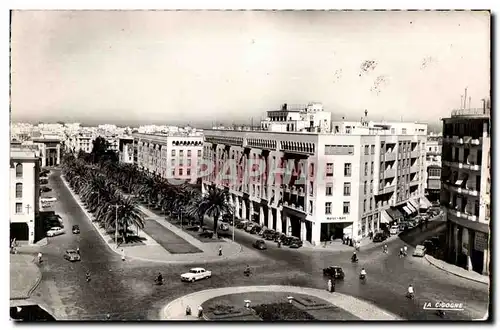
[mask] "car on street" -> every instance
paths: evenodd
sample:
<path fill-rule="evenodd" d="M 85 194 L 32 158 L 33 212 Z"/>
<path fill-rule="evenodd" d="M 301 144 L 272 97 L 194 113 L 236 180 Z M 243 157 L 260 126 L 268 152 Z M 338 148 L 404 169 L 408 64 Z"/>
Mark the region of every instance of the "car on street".
<path fill-rule="evenodd" d="M 423 241 L 421 245 L 422 245 L 426 248 L 426 252 L 430 252 L 430 254 L 433 250 L 434 252 L 435 247 L 432 241 L 430 240 L 427 240 Z"/>
<path fill-rule="evenodd" d="M 64 234 L 64 229 L 60 227 L 53 227 L 47 231 L 46 236 L 48 237 L 52 237 Z"/>
<path fill-rule="evenodd" d="M 415 228 L 417 224 L 416 223 L 415 221 L 411 220 L 410 220 L 406 223 L 408 224 L 408 228 L 410 229 Z"/>
<path fill-rule="evenodd" d="M 219 230 L 222 231 L 229 231 L 229 225 L 226 223 L 220 223 L 218 227 Z"/>
<path fill-rule="evenodd" d="M 292 248 L 299 248 L 303 246 L 303 242 L 298 238 L 293 238 L 290 240 L 289 247 Z"/>
<path fill-rule="evenodd" d="M 248 223 L 245 228 L 246 233 L 247 232 L 251 232 L 251 231 L 256 224 L 254 223 Z"/>
<path fill-rule="evenodd" d="M 263 239 L 268 240 L 274 240 L 274 238 L 276 234 L 277 233 L 273 230 L 268 229 L 264 231 L 263 236 L 262 234 Z"/>
<path fill-rule="evenodd" d="M 262 227 L 258 225 L 254 225 L 250 231 L 251 234 L 259 234 L 261 232 L 262 228 Z"/>
<path fill-rule="evenodd" d="M 40 184 L 44 185 L 42 184 L 48 184 L 48 179 L 46 179 L 42 178 L 41 180 L 40 178 Z"/>
<path fill-rule="evenodd" d="M 187 273 L 181 274 L 181 281 L 188 282 L 194 282 L 198 280 L 210 278 L 212 274 L 212 272 L 200 267 L 194 267 L 196 268 L 191 268 Z"/>
<path fill-rule="evenodd" d="M 283 243 L 287 236 L 286 235 L 282 233 L 276 232 L 276 234 L 274 238 L 275 243 L 276 242 L 281 241 Z"/>
<path fill-rule="evenodd" d="M 291 236 L 287 236 L 282 243 L 284 243 L 282 244 L 288 246 L 292 244 L 292 242 L 296 242 L 297 240 L 299 241 L 301 240 L 297 237 Z"/>
<path fill-rule="evenodd" d="M 409 230 L 409 227 L 407 223 L 405 222 L 403 222 L 399 224 L 399 231 L 403 232 L 407 230 L 408 228 Z"/>
<path fill-rule="evenodd" d="M 213 238 L 214 234 L 214 232 L 210 230 L 205 230 L 199 234 L 200 237 L 211 238 Z"/>
<path fill-rule="evenodd" d="M 80 229 L 78 225 L 73 225 L 72 228 L 72 233 L 74 234 L 78 234 L 80 233 Z"/>
<path fill-rule="evenodd" d="M 251 245 L 255 248 L 259 250 L 266 250 L 267 248 L 267 246 L 264 240 L 257 240 Z"/>
<path fill-rule="evenodd" d="M 413 256 L 418 257 L 424 257 L 426 250 L 425 246 L 421 245 L 417 245 L 413 253 Z"/>
<path fill-rule="evenodd" d="M 81 261 L 81 258 L 79 253 L 75 250 L 66 250 L 64 255 L 64 259 L 65 259 L 71 262 Z"/>
<path fill-rule="evenodd" d="M 236 228 L 241 229 L 245 229 L 246 225 L 250 222 L 247 220 L 246 220 L 239 222 L 236 226 Z"/>
<path fill-rule="evenodd" d="M 50 187 L 46 186 L 43 186 L 39 189 L 41 189 L 41 192 L 50 192 L 52 189 Z"/>
<path fill-rule="evenodd" d="M 383 232 L 378 232 L 374 235 L 373 240 L 373 242 L 377 243 L 378 242 L 382 242 L 386 240 L 387 238 L 386 234 Z"/>
<path fill-rule="evenodd" d="M 390 235 L 397 235 L 399 231 L 399 227 L 397 225 L 393 225 L 390 229 Z"/>
<path fill-rule="evenodd" d="M 345 276 L 345 273 L 344 273 L 342 268 L 337 266 L 330 266 L 328 267 L 323 269 L 323 275 L 326 276 L 331 277 L 335 279 L 343 280 Z"/>

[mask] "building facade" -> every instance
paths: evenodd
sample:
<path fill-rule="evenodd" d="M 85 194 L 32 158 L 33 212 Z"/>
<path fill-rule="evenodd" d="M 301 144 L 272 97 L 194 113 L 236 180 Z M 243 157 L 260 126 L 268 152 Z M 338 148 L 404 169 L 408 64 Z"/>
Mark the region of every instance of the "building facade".
<path fill-rule="evenodd" d="M 442 172 L 441 176 L 442 188 L 440 199 L 441 203 L 446 209 L 447 231 L 447 255 L 448 261 L 472 271 L 489 274 L 490 250 L 490 226 L 491 170 L 490 139 L 491 125 L 490 108 L 485 103 L 485 107 L 477 109 L 464 109 L 454 110 L 450 118 L 443 119 Z"/>
<path fill-rule="evenodd" d="M 131 164 L 134 163 L 134 138 L 132 137 L 120 137 L 118 141 L 119 141 L 119 162 Z"/>
<path fill-rule="evenodd" d="M 194 178 L 196 182 L 196 174 L 202 160 L 203 138 L 202 134 L 151 134 L 133 133 L 134 144 L 133 149 L 136 154 L 134 163 L 141 169 L 142 169 L 166 179 L 190 180 Z"/>
<path fill-rule="evenodd" d="M 427 137 L 426 152 L 427 171 L 426 180 L 426 193 L 427 197 L 430 201 L 435 202 L 439 201 L 441 188 L 441 166 L 442 144 L 442 135 L 430 135 Z"/>
<path fill-rule="evenodd" d="M 36 156 L 35 152 L 22 148 L 15 147 L 10 149 L 10 233 L 11 239 L 15 238 L 19 241 L 28 241 L 30 245 L 35 242 L 37 227 L 35 222 L 39 209 L 39 196 L 40 186 L 39 182 L 40 164 L 40 158 Z"/>
<path fill-rule="evenodd" d="M 295 131 L 270 131 L 270 127 L 287 126 L 291 130 L 289 116 L 284 115 L 272 121 L 275 125 L 269 125 L 269 120 L 265 120 L 260 127 L 268 127 L 266 131 L 224 130 L 205 130 L 204 161 L 213 167 L 203 177 L 202 190 L 214 185 L 221 189 L 228 189 L 230 193 L 230 202 L 235 208 L 237 217 L 258 222 L 267 227 L 316 245 L 333 237 L 340 239 L 344 234 L 357 239 L 367 236 L 370 231 L 376 231 L 381 225 L 395 220 L 388 209 L 395 208 L 410 215 L 418 211 L 418 204 L 424 196 L 426 125 L 407 123 L 332 122 L 335 132 L 320 133 L 315 129 Z M 303 123 L 295 122 L 293 128 L 316 126 L 308 121 Z M 269 112 L 270 117 L 276 112 Z"/>
<path fill-rule="evenodd" d="M 42 167 L 46 167 L 59 166 L 61 159 L 61 140 L 57 138 L 52 138 L 43 137 L 39 138 L 32 138 L 33 144 L 38 145 L 40 151 L 41 165 Z"/>

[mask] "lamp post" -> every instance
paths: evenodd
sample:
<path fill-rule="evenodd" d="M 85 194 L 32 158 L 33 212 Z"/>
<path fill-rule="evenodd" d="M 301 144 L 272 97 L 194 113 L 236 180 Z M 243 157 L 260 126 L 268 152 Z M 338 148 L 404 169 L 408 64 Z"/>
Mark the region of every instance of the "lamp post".
<path fill-rule="evenodd" d="M 117 212 L 119 207 L 121 207 L 121 205 L 116 204 L 112 206 L 115 207 L 115 243 L 118 249 L 118 224 L 117 217 L 118 213 Z"/>

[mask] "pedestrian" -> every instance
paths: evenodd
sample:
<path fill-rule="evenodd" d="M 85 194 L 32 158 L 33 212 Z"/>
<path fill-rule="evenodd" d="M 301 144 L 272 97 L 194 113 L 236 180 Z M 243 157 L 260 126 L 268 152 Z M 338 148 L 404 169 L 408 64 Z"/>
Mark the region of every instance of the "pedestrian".
<path fill-rule="evenodd" d="M 404 249 L 404 256 L 408 255 L 407 254 L 407 247 L 405 244 Z"/>
<path fill-rule="evenodd" d="M 328 292 L 332 292 L 332 283 L 331 279 L 329 279 L 327 285 Z"/>
<path fill-rule="evenodd" d="M 41 263 L 42 261 L 42 254 L 40 251 L 38 254 L 38 262 Z"/>
<path fill-rule="evenodd" d="M 191 309 L 189 305 L 187 305 L 186 310 L 186 315 L 189 315 L 187 316 L 191 315 Z"/>
<path fill-rule="evenodd" d="M 201 305 L 198 307 L 198 318 L 202 318 L 203 314 L 203 309 Z"/>
<path fill-rule="evenodd" d="M 334 240 L 334 236 L 332 235 L 331 234 L 330 243 L 331 245 L 333 241 Z"/>
<path fill-rule="evenodd" d="M 80 250 L 78 246 L 76 250 L 76 251 L 79 256 L 80 254 Z"/>
<path fill-rule="evenodd" d="M 106 317 L 107 320 L 110 320 L 110 316 L 111 318 L 110 314 L 107 314 Z"/>
<path fill-rule="evenodd" d="M 222 256 L 222 248 L 220 245 L 218 251 L 219 256 Z"/>
<path fill-rule="evenodd" d="M 125 261 L 125 254 L 124 249 L 121 249 L 121 257 L 122 261 Z"/>
<path fill-rule="evenodd" d="M 403 248 L 400 248 L 400 250 L 399 255 L 401 259 L 404 255 L 404 253 Z"/>
<path fill-rule="evenodd" d="M 335 287 L 336 281 L 335 283 L 335 279 L 334 277 L 332 281 L 331 292 L 335 292 Z"/>

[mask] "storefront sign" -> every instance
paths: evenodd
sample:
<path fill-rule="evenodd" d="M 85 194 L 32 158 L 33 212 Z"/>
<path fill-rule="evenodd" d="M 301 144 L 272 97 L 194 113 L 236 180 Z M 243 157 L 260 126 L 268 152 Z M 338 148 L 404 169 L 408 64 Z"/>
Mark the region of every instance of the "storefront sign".
<path fill-rule="evenodd" d="M 483 251 L 487 249 L 488 247 L 488 243 L 487 236 L 485 233 L 477 232 L 475 233 L 474 248 L 474 249 L 478 251 Z"/>
<path fill-rule="evenodd" d="M 337 216 L 333 217 L 326 217 L 326 220 L 329 221 L 343 220 L 347 220 L 347 217 L 345 216 Z"/>

